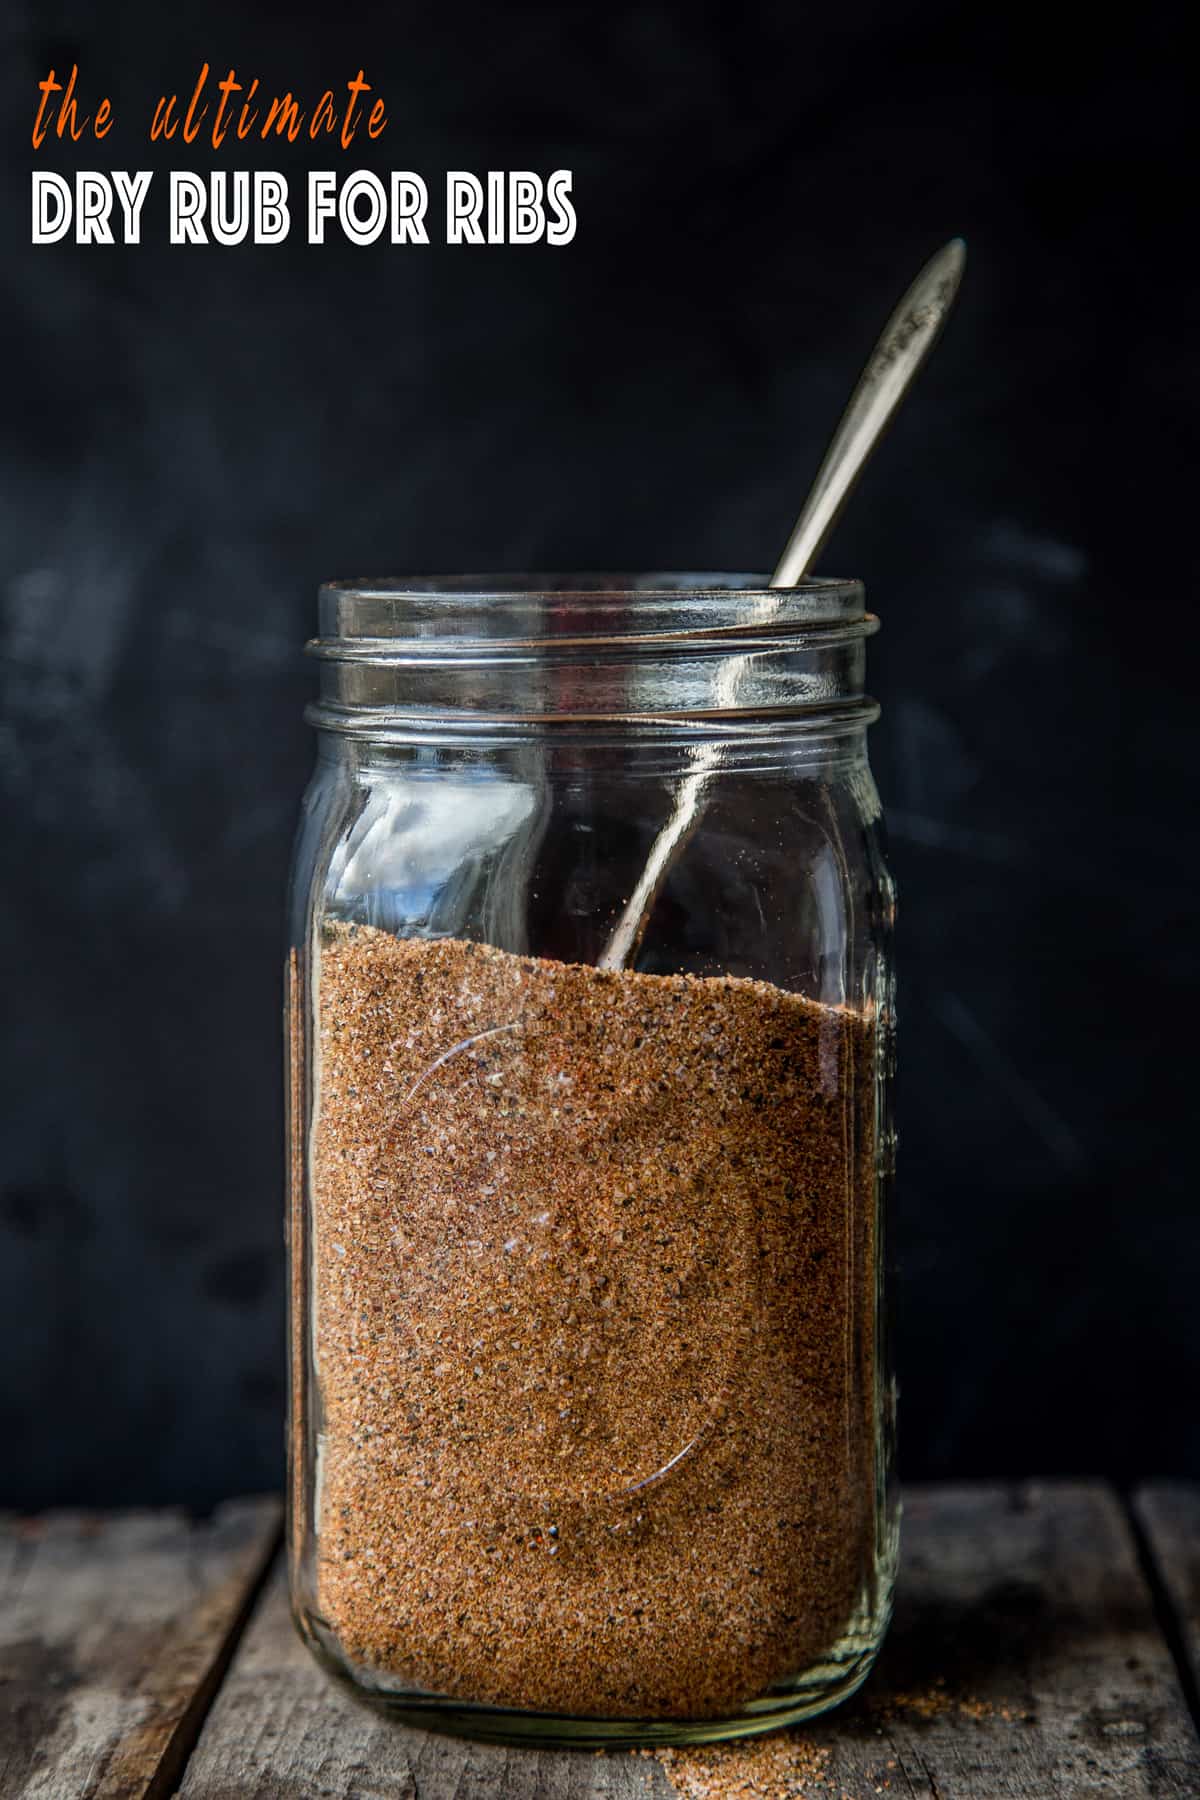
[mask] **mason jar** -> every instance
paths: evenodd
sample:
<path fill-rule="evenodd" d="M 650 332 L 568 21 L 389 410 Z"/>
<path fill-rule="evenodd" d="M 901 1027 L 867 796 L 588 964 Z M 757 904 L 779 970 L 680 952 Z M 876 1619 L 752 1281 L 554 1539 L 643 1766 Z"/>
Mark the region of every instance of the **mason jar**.
<path fill-rule="evenodd" d="M 287 977 L 291 1310 L 290 1551 L 293 1606 L 301 1632 L 325 1665 L 406 1720 L 494 1739 L 592 1744 L 688 1742 L 758 1733 L 813 1715 L 849 1695 L 870 1670 L 889 1616 L 898 1536 L 892 1460 L 894 1400 L 884 1316 L 884 1213 L 892 1158 L 893 902 L 865 736 L 879 709 L 863 692 L 865 643 L 876 626 L 858 582 L 822 580 L 775 592 L 756 576 L 658 574 L 329 583 L 320 592 L 316 770 L 304 800 L 294 864 Z"/>

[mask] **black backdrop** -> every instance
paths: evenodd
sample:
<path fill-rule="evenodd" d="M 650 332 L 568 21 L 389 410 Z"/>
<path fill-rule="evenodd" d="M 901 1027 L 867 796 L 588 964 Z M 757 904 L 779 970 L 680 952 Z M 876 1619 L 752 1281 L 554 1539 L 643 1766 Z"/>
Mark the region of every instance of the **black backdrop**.
<path fill-rule="evenodd" d="M 1180 152 L 1190 67 L 1162 12 L 1142 7 L 1109 36 L 1101 13 L 918 4 L 370 7 L 98 6 L 4 6 L 3 507 L 0 764 L 3 816 L 0 1502 L 207 1500 L 280 1480 L 283 1394 L 279 1034 L 281 899 L 293 820 L 313 748 L 301 719 L 316 582 L 329 574 L 522 567 L 769 567 L 877 327 L 918 264 L 955 231 L 970 239 L 969 275 L 948 334 L 842 524 L 825 570 L 863 575 L 883 622 L 870 682 L 886 708 L 873 740 L 902 897 L 901 1178 L 897 1200 L 904 1471 L 910 1477 L 1027 1471 L 1200 1472 L 1193 1398 L 1200 1369 L 1194 1302 L 1200 1258 L 1188 1113 L 1197 978 L 1191 859 L 1197 316 L 1187 269 L 1193 186 Z M 244 166 L 417 168 L 435 191 L 445 168 L 573 168 L 580 231 L 569 249 L 325 248 L 168 249 L 160 196 L 136 250 L 29 246 L 29 135 L 40 74 L 78 62 L 85 91 L 110 93 L 118 120 L 103 146 L 42 150 L 44 167 Z M 388 103 L 388 132 L 344 157 L 251 148 L 151 154 L 143 131 L 157 93 L 190 83 L 202 59 L 311 95 L 364 69 Z"/>

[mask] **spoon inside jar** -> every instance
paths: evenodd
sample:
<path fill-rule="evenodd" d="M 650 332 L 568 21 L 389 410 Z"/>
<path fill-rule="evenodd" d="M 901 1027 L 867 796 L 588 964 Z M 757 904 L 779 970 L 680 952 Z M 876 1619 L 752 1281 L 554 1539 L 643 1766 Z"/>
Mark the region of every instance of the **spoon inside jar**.
<path fill-rule="evenodd" d="M 890 316 L 846 408 L 768 586 L 783 591 L 802 582 L 828 536 L 854 484 L 937 337 L 957 291 L 965 264 L 965 242 L 955 237 L 926 264 Z M 716 745 L 702 744 L 676 793 L 672 814 L 655 837 L 644 869 L 598 961 L 599 969 L 616 970 L 626 967 L 638 948 L 658 893 L 676 853 L 699 818 L 707 781 L 720 756 Z M 744 663 L 736 654 L 721 664 L 716 681 L 718 707 L 734 706 Z"/>

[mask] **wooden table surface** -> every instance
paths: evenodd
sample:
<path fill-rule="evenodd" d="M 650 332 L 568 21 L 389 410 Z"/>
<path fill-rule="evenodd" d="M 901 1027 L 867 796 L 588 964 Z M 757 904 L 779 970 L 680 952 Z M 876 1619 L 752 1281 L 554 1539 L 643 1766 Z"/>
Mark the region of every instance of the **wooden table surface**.
<path fill-rule="evenodd" d="M 386 1800 L 707 1800 L 834 1800 L 878 1795 L 953 1800 L 1200 1796 L 1200 1749 L 1196 1711 L 1200 1669 L 1200 1488 L 1166 1483 L 1143 1487 L 1128 1504 L 1103 1484 L 1038 1483 L 913 1489 L 905 1497 L 903 1570 L 895 1622 L 877 1669 L 859 1696 L 815 1725 L 745 1746 L 659 1755 L 504 1750 L 405 1729 L 331 1685 L 297 1639 L 287 1614 L 276 1499 L 233 1502 L 199 1523 L 178 1512 L 66 1513 L 0 1521 L 0 1795 L 5 1800 L 136 1800 Z"/>

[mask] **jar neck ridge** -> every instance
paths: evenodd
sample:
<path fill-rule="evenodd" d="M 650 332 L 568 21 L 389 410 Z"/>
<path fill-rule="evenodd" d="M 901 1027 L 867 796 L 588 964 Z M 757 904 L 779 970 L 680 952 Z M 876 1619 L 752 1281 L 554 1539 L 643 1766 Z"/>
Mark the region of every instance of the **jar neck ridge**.
<path fill-rule="evenodd" d="M 877 628 L 858 582 L 821 581 L 773 592 L 756 576 L 649 575 L 630 577 L 449 577 L 427 582 L 330 584 L 321 590 L 321 635 L 307 647 L 320 663 L 320 697 L 307 716 L 322 730 L 377 741 L 511 740 L 548 735 L 629 739 L 648 735 L 692 742 L 861 733 L 879 711 L 863 691 L 866 640 Z"/>

